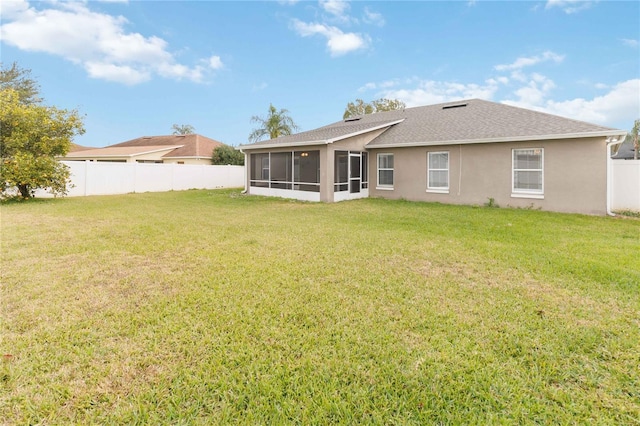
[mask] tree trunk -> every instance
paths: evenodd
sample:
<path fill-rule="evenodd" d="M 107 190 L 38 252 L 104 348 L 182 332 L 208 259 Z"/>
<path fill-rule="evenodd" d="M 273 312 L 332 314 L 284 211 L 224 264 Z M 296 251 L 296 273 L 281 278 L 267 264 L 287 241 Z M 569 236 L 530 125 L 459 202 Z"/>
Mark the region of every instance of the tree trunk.
<path fill-rule="evenodd" d="M 23 198 L 31 198 L 31 195 L 29 185 L 25 184 L 19 184 L 17 186 L 20 193 Z"/>

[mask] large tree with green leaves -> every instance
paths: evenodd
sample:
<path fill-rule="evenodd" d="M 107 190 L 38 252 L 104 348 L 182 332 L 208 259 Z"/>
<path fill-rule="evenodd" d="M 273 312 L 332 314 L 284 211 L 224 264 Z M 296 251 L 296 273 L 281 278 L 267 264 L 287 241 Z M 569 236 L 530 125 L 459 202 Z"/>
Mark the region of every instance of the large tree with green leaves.
<path fill-rule="evenodd" d="M 271 103 L 266 117 L 254 116 L 251 118 L 251 122 L 259 123 L 259 127 L 253 130 L 249 136 L 249 142 L 257 142 L 266 136 L 272 139 L 282 136 L 291 135 L 299 128 L 289 114 L 289 110 L 283 109 L 277 110 Z"/>
<path fill-rule="evenodd" d="M 639 142 L 640 130 L 640 119 L 636 119 L 634 123 L 634 125 L 629 135 L 631 139 L 634 150 L 634 160 L 638 160 L 638 153 L 640 146 Z"/>
<path fill-rule="evenodd" d="M 3 196 L 9 194 L 12 188 L 17 188 L 21 197 L 30 198 L 38 188 L 47 189 L 55 195 L 66 195 L 70 175 L 68 167 L 58 161 L 55 157 L 64 156 L 69 150 L 74 136 L 85 133 L 82 118 L 76 110 L 67 110 L 41 104 L 38 85 L 30 76 L 30 70 L 21 69 L 14 63 L 11 68 L 0 70 L 0 124 L 1 128 L 0 139 L 0 190 Z"/>
<path fill-rule="evenodd" d="M 212 165 L 244 165 L 244 155 L 243 153 L 228 145 L 220 145 L 213 150 L 212 155 Z"/>
<path fill-rule="evenodd" d="M 172 134 L 175 135 L 184 135 L 193 134 L 195 133 L 195 129 L 192 125 L 186 124 L 185 125 L 173 124 L 172 129 L 173 130 Z"/>
<path fill-rule="evenodd" d="M 361 99 L 357 99 L 353 102 L 348 103 L 343 115 L 343 119 L 379 112 L 404 109 L 406 107 L 405 103 L 396 99 L 381 98 L 367 103 Z"/>

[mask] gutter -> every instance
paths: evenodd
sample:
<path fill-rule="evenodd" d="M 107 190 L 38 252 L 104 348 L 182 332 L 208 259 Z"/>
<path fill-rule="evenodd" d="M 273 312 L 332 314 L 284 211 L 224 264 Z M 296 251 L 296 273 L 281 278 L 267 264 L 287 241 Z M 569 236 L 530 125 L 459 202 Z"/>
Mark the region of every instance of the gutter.
<path fill-rule="evenodd" d="M 612 150 L 613 145 L 615 145 L 623 143 L 626 137 L 626 132 L 623 134 L 614 135 L 618 137 L 611 136 L 606 139 L 606 156 L 607 154 L 606 163 L 606 214 L 613 217 L 617 215 L 611 211 L 611 206 L 612 180 L 612 160 L 611 156 Z"/>
<path fill-rule="evenodd" d="M 395 143 L 375 144 L 371 142 L 364 147 L 369 149 L 386 148 L 417 147 L 443 145 L 476 144 L 487 143 L 517 142 L 530 141 L 535 141 L 584 138 L 601 137 L 611 137 L 620 135 L 620 130 L 609 130 L 605 131 L 588 132 L 576 133 L 539 135 L 498 137 L 494 138 L 472 139 L 446 140 L 434 141 L 420 141 Z"/>

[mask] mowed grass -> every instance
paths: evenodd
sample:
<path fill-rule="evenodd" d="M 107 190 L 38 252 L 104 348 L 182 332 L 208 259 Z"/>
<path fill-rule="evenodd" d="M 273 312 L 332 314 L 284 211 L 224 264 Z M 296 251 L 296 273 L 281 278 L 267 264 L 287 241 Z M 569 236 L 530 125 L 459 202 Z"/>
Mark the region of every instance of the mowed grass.
<path fill-rule="evenodd" d="M 640 220 L 546 213 L 537 211 L 444 205 L 370 199 L 330 204 L 306 203 L 241 195 L 237 189 L 59 199 L 2 205 L 2 371 L 0 389 L 0 423 L 13 424 L 587 424 L 640 424 Z"/>

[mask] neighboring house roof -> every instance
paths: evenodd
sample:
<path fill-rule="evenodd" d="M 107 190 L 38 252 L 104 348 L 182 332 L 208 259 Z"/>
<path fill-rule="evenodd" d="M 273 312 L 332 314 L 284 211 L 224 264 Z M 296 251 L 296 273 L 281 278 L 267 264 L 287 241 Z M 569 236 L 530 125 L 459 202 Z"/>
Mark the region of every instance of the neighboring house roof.
<path fill-rule="evenodd" d="M 72 143 L 70 148 L 69 152 L 75 152 L 77 151 L 90 150 L 95 148 L 82 146 L 74 143 Z"/>
<path fill-rule="evenodd" d="M 620 146 L 616 154 L 611 157 L 614 159 L 634 159 L 634 152 L 635 150 L 633 146 L 633 142 L 629 136 Z"/>
<path fill-rule="evenodd" d="M 108 146 L 107 148 L 122 147 L 161 146 L 175 146 L 174 150 L 164 155 L 163 158 L 211 158 L 214 148 L 224 145 L 223 143 L 197 134 L 190 134 L 188 135 L 147 136 Z"/>
<path fill-rule="evenodd" d="M 243 146 L 240 149 L 253 149 L 282 146 L 307 145 L 313 143 L 331 143 L 344 138 L 382 128 L 389 128 L 365 146 L 371 148 L 500 142 L 527 140 L 559 139 L 598 136 L 617 136 L 625 133 L 619 130 L 535 111 L 477 99 L 466 100 L 378 113 L 360 116 L 341 121 L 310 131 Z"/>
<path fill-rule="evenodd" d="M 88 157 L 93 158 L 118 158 L 131 157 L 148 154 L 165 151 L 170 151 L 181 148 L 180 144 L 173 146 L 132 146 L 120 147 L 114 146 L 102 148 L 88 149 L 89 150 L 71 152 L 67 154 L 65 158 L 84 158 Z"/>

